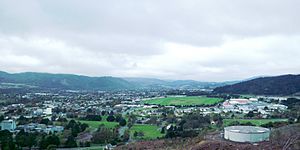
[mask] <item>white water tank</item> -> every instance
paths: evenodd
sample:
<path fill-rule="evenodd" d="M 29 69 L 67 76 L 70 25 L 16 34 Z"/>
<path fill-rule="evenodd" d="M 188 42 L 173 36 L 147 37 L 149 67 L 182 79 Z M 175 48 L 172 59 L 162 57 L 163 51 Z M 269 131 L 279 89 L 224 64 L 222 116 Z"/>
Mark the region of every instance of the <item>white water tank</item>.
<path fill-rule="evenodd" d="M 238 142 L 250 142 L 252 143 L 264 141 L 268 141 L 269 139 L 270 134 L 270 130 L 266 128 L 259 127 L 253 126 L 232 126 L 228 127 L 225 127 L 224 130 L 224 138 L 231 141 Z"/>

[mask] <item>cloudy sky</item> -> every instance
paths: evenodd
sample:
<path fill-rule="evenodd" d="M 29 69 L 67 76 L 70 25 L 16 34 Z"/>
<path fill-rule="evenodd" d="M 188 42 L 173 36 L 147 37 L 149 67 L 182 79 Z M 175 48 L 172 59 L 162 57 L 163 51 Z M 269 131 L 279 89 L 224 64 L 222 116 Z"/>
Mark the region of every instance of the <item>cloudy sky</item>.
<path fill-rule="evenodd" d="M 292 73 L 300 74 L 300 0 L 294 0 L 204 0 L 113 0 L 87 0 L 83 1 L 69 0 L 38 0 L 34 1 L 0 0 L 0 70 L 14 73 L 29 71 L 33 72 L 70 73 L 93 76 L 144 77 L 152 77 L 164 79 L 191 79 L 205 81 L 216 81 L 235 80 L 264 75 L 275 75 Z"/>

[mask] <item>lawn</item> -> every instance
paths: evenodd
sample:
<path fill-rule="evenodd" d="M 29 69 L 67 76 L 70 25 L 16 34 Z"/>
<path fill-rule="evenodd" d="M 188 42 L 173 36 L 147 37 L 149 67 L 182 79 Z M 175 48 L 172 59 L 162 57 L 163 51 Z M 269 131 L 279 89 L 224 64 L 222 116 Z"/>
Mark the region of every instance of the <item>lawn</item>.
<path fill-rule="evenodd" d="M 165 135 L 163 134 L 161 134 L 158 126 L 153 125 L 149 125 L 135 124 L 135 126 L 134 124 L 130 130 L 132 136 L 132 138 L 135 131 L 139 132 L 143 132 L 144 134 L 144 135 L 141 139 L 149 140 L 150 139 L 156 139 L 157 137 L 161 137 Z M 116 122 L 98 121 L 92 121 L 80 120 L 76 120 L 79 121 L 82 123 L 84 123 L 88 124 L 91 129 L 96 129 L 100 126 L 99 125 L 103 124 L 108 128 L 113 128 L 119 124 Z"/>
<path fill-rule="evenodd" d="M 81 120 L 77 120 L 81 122 L 81 123 L 85 123 L 88 124 L 90 128 L 95 129 L 96 129 L 100 126 L 98 125 L 104 124 L 105 126 L 105 127 L 109 128 L 113 128 L 119 124 L 116 122 L 109 122 L 105 120 L 102 119 L 102 121 L 91 121 Z"/>
<path fill-rule="evenodd" d="M 288 119 L 224 119 L 223 122 L 224 122 L 224 126 L 228 126 L 231 122 L 238 121 L 240 123 L 245 123 L 250 122 L 255 125 L 258 126 L 271 122 L 277 122 L 288 121 Z"/>
<path fill-rule="evenodd" d="M 158 126 L 153 125 L 149 125 L 135 124 L 130 130 L 132 137 L 134 137 L 133 135 L 135 131 L 139 132 L 143 132 L 144 134 L 144 136 L 140 139 L 145 139 L 147 140 L 152 139 L 156 139 L 157 137 L 161 137 L 165 135 L 161 133 Z"/>
<path fill-rule="evenodd" d="M 149 104 L 164 105 L 212 105 L 218 103 L 222 101 L 222 99 L 218 98 L 210 98 L 203 96 L 188 96 L 186 97 L 170 97 L 162 98 L 147 100 L 144 101 L 145 104 Z"/>

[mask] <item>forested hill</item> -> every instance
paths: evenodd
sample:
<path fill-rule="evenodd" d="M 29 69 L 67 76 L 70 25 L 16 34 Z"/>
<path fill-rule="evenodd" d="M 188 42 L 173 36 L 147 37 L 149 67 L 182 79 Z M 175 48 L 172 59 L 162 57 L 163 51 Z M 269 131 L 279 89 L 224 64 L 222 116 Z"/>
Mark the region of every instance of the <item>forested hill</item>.
<path fill-rule="evenodd" d="M 219 93 L 240 94 L 246 94 L 267 95 L 287 95 L 294 94 L 300 92 L 300 75 L 281 75 L 283 76 L 268 77 L 264 77 L 258 78 L 251 80 L 231 85 L 215 88 L 214 92 Z"/>
<path fill-rule="evenodd" d="M 44 88 L 64 89 L 71 90 L 113 90 L 136 89 L 190 89 L 213 88 L 220 86 L 236 83 L 239 81 L 223 82 L 202 82 L 191 80 L 177 80 L 171 81 L 152 78 L 129 78 L 107 77 L 92 77 L 84 76 L 69 74 L 61 74 L 39 73 L 33 72 L 17 73 L 13 73 L 15 74 L 0 71 L 0 88 L 14 87 L 25 88 L 29 87 Z"/>
<path fill-rule="evenodd" d="M 67 74 L 59 74 L 39 73 L 35 73 L 31 72 L 11 74 L 4 72 L 0 72 L 0 84 L 12 83 L 15 84 L 23 84 L 37 87 L 42 88 L 68 89 L 81 90 L 106 90 L 123 89 L 127 89 L 134 88 L 135 86 L 124 79 L 112 77 L 92 77 L 75 75 Z"/>

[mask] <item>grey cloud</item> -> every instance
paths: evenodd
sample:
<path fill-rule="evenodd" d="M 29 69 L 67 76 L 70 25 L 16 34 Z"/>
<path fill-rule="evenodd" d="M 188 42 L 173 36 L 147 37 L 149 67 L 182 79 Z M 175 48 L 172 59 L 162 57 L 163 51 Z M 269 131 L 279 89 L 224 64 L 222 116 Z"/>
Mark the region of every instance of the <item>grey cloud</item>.
<path fill-rule="evenodd" d="M 300 21 L 298 18 L 300 2 L 295 0 L 280 1 L 282 0 L 220 1 L 216 0 L 206 1 L 189 0 L 185 1 L 173 0 L 160 1 L 156 0 L 102 1 L 95 0 L 85 1 L 74 0 L 58 1 L 49 0 L 41 1 L 34 0 L 24 1 L 0 1 L 0 34 L 1 70 L 17 72 L 22 71 L 39 71 L 69 73 L 75 73 L 98 76 L 104 75 L 125 76 L 136 76 L 181 79 L 218 80 L 238 79 L 263 74 L 300 73 L 298 62 L 299 48 Z M 180 45 L 180 50 L 166 47 L 169 43 Z M 193 53 L 189 57 L 184 53 Z"/>

